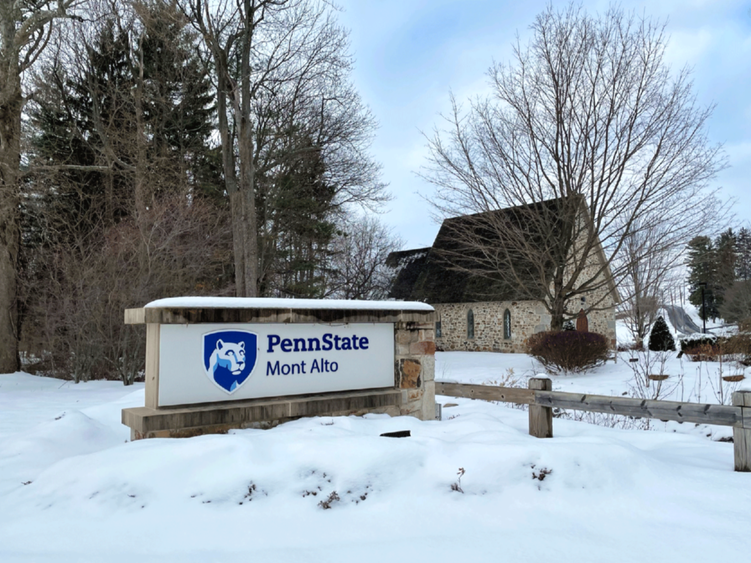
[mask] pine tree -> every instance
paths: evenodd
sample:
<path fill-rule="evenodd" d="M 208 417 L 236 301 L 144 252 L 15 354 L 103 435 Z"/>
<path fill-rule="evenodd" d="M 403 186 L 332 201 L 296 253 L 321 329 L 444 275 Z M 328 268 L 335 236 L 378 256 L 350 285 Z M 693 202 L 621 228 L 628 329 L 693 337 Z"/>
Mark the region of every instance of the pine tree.
<path fill-rule="evenodd" d="M 736 251 L 736 236 L 731 229 L 720 234 L 715 241 L 716 255 L 717 264 L 716 265 L 716 299 L 718 311 L 722 307 L 725 294 L 734 284 L 736 277 L 737 256 Z"/>
<path fill-rule="evenodd" d="M 691 240 L 688 245 L 689 286 L 690 292 L 689 301 L 697 307 L 702 319 L 716 318 L 720 315 L 717 302 L 717 292 L 718 288 L 717 277 L 717 253 L 714 243 L 709 237 L 699 236 Z M 704 298 L 702 302 L 702 283 L 706 284 L 704 288 Z"/>
<path fill-rule="evenodd" d="M 115 18 L 103 19 L 94 31 L 91 45 L 81 54 L 79 67 L 74 72 L 54 60 L 40 75 L 41 91 L 30 114 L 37 133 L 33 140 L 35 161 L 54 171 L 35 186 L 38 198 L 46 198 L 47 216 L 59 217 L 60 228 L 50 230 L 72 238 L 98 236 L 97 229 L 108 227 L 131 215 L 135 207 L 134 168 L 144 169 L 151 198 L 175 192 L 193 197 L 207 196 L 223 204 L 224 193 L 215 188 L 222 183 L 216 149 L 211 148 L 214 112 L 210 80 L 193 45 L 195 38 L 190 34 L 188 23 L 175 7 L 165 3 L 155 3 L 140 10 L 138 23 L 130 22 L 124 29 Z M 145 131 L 140 139 L 134 120 L 137 109 L 134 93 L 139 87 L 143 90 L 141 106 Z M 146 145 L 142 151 L 135 150 L 140 142 Z"/>
<path fill-rule="evenodd" d="M 325 179 L 326 169 L 320 149 L 307 137 L 296 138 L 292 135 L 289 142 L 294 143 L 286 158 L 281 159 L 277 174 L 258 179 L 259 192 L 268 199 L 259 198 L 257 206 L 265 223 L 271 226 L 270 230 L 261 234 L 266 256 L 265 263 L 265 282 L 261 287 L 262 293 L 278 293 L 284 296 L 318 298 L 326 296 L 326 264 L 332 252 L 331 246 L 336 229 L 333 221 L 335 208 L 333 200 L 336 191 Z"/>
<path fill-rule="evenodd" d="M 751 231 L 744 227 L 739 230 L 736 237 L 736 279 L 743 281 L 751 280 Z"/>
<path fill-rule="evenodd" d="M 722 308 L 720 310 L 723 319 L 727 322 L 736 323 L 751 318 L 751 280 L 740 280 L 735 282 L 733 286 L 727 290 Z"/>
<path fill-rule="evenodd" d="M 666 322 L 662 316 L 658 316 L 653 326 L 648 345 L 650 351 L 675 351 L 676 349 L 674 339 Z"/>
<path fill-rule="evenodd" d="M 209 76 L 194 46 L 198 39 L 190 29 L 187 21 L 175 4 L 157 2 L 141 9 L 139 13 L 143 27 L 137 55 L 142 55 L 145 89 L 144 112 L 151 142 L 148 150 L 150 161 L 158 164 L 162 171 L 152 176 L 158 192 L 175 189 L 165 177 L 181 184 L 184 191 L 188 187 L 195 194 L 215 196 L 224 194 L 216 188 L 221 182 L 221 177 L 216 171 L 221 161 L 210 147 L 210 137 L 214 129 L 213 119 L 214 115 L 213 94 Z"/>

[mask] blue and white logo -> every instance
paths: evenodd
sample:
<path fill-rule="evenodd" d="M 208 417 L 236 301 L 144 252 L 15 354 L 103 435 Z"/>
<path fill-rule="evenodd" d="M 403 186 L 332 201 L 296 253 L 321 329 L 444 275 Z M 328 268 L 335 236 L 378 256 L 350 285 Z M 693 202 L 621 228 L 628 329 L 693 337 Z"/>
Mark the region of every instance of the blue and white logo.
<path fill-rule="evenodd" d="M 209 333 L 203 335 L 203 357 L 205 370 L 210 379 L 228 393 L 233 393 L 248 379 L 256 364 L 257 352 L 257 335 L 251 332 L 240 330 L 223 330 Z"/>

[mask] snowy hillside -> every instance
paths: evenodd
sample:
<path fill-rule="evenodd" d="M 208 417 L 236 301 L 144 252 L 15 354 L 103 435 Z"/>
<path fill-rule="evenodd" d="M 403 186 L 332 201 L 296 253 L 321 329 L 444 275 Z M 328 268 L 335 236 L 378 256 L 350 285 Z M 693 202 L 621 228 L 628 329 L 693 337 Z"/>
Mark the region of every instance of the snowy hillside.
<path fill-rule="evenodd" d="M 246 430 L 188 439 L 128 441 L 128 429 L 120 424 L 120 409 L 143 404 L 143 390 L 103 381 L 75 384 L 22 374 L 0 376 L 0 562 L 140 561 L 365 562 L 402 561 L 480 562 L 553 560 L 557 562 L 696 561 L 746 560 L 751 546 L 751 474 L 734 473 L 732 445 L 699 435 L 612 429 L 556 418 L 553 439 L 542 440 L 529 437 L 526 411 L 478 401 L 442 397 L 444 421 L 423 422 L 408 417 L 316 418 L 288 423 L 271 430 Z M 437 377 L 478 382 L 508 376 L 510 367 L 518 377 L 535 373 L 529 357 L 521 355 L 454 353 L 438 355 Z M 623 361 L 588 375 L 554 380 L 557 389 L 605 392 L 625 390 L 628 369 Z M 411 430 L 410 439 L 383 438 L 381 432 Z"/>

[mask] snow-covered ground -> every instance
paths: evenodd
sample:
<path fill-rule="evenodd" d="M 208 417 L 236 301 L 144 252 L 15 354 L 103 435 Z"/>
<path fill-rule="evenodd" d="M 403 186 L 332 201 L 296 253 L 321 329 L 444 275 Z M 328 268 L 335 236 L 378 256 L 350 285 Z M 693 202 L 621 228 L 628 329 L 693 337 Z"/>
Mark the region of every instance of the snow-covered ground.
<path fill-rule="evenodd" d="M 457 404 L 443 409 L 444 421 L 422 422 L 406 416 L 326 417 L 295 421 L 270 430 L 250 430 L 187 439 L 128 441 L 129 430 L 120 424 L 120 409 L 143 404 L 143 387 L 101 381 L 75 384 L 20 373 L 0 376 L 0 562 L 149 561 L 356 562 L 411 561 L 480 562 L 484 561 L 629 562 L 747 561 L 751 550 L 751 474 L 733 473 L 733 446 L 696 432 L 625 430 L 555 419 L 553 440 L 530 438 L 526 411 L 485 402 L 439 397 L 439 402 Z M 540 371 L 526 355 L 441 352 L 436 359 L 438 379 L 491 383 L 510 378 L 524 379 Z M 628 393 L 631 371 L 623 356 L 619 361 L 580 376 L 555 377 L 555 389 L 607 394 Z M 696 365 L 683 361 L 684 400 L 697 388 Z M 381 432 L 411 429 L 410 439 L 382 438 Z M 671 359 L 666 368 L 677 381 L 681 364 Z M 701 399 L 715 402 L 708 387 Z"/>

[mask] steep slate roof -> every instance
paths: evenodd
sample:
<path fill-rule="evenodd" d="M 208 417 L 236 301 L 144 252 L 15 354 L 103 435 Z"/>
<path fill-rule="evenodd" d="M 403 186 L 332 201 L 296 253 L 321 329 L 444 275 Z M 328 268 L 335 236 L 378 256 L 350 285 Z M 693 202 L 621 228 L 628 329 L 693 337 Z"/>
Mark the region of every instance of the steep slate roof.
<path fill-rule="evenodd" d="M 461 254 L 467 257 L 467 264 L 471 263 L 473 254 L 459 243 L 454 233 L 463 229 L 471 229 L 487 241 L 496 239 L 489 227 L 482 227 L 483 222 L 500 219 L 528 229 L 527 238 L 531 241 L 538 240 L 542 242 L 544 234 L 535 228 L 536 222 L 528 223 L 523 218 L 531 212 L 548 215 L 556 231 L 564 228 L 557 209 L 561 200 L 548 200 L 538 203 L 447 219 L 443 222 L 432 248 L 392 253 L 387 260 L 387 264 L 404 262 L 416 253 L 420 257 L 414 259 L 397 273 L 389 297 L 399 299 L 428 302 L 432 304 L 447 303 L 463 303 L 485 301 L 500 301 L 530 299 L 529 295 L 522 295 L 518 286 L 496 279 L 470 274 L 451 267 L 446 257 L 448 253 Z M 525 270 L 523 263 L 515 262 L 517 271 Z M 527 268 L 530 276 L 537 274 L 531 266 Z M 454 257 L 452 261 L 459 264 L 463 261 Z"/>
<path fill-rule="evenodd" d="M 390 292 L 389 297 L 401 300 L 409 300 L 414 286 L 423 269 L 431 247 L 417 249 L 393 252 L 387 256 L 386 265 L 394 270 L 394 280 Z"/>

